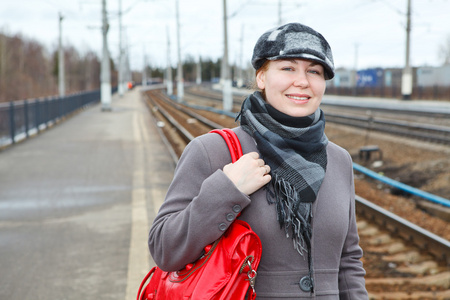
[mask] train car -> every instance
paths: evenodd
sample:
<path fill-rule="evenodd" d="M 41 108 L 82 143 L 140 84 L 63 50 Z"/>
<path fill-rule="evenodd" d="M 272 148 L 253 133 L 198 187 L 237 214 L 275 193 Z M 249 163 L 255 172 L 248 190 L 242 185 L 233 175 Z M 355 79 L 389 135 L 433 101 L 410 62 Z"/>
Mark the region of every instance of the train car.
<path fill-rule="evenodd" d="M 354 70 L 342 69 L 337 69 L 335 72 L 335 76 L 332 81 L 329 82 L 331 86 L 340 88 L 340 87 L 344 88 L 353 87 L 355 86 L 355 72 Z"/>
<path fill-rule="evenodd" d="M 357 87 L 379 87 L 384 85 L 384 70 L 380 68 L 373 68 L 369 69 L 361 70 L 357 71 L 356 82 Z"/>

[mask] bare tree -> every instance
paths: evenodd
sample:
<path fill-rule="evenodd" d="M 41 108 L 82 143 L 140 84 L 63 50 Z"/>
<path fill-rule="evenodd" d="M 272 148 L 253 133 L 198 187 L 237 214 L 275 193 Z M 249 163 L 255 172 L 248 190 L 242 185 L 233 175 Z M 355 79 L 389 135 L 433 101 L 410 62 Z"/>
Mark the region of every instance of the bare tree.
<path fill-rule="evenodd" d="M 20 34 L 12 35 L 0 32 L 0 102 L 10 101 L 33 98 L 53 96 L 58 94 L 57 82 L 58 78 L 58 56 L 57 48 L 50 54 L 44 46 L 37 41 L 21 36 Z M 94 52 L 89 51 L 82 55 L 71 45 L 64 47 L 64 56 L 66 68 L 66 78 L 67 92 L 72 93 L 88 90 L 99 89 L 100 85 L 100 64 L 99 59 Z"/>
<path fill-rule="evenodd" d="M 444 65 L 445 64 L 450 64 L 450 33 L 445 40 L 442 43 L 439 48 L 439 56 L 442 60 Z"/>

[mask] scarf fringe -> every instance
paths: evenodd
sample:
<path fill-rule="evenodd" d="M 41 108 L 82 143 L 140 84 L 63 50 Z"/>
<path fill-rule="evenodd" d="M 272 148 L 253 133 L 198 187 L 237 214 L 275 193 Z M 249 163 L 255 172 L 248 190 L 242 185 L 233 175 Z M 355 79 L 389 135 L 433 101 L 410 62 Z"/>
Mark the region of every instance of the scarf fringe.
<path fill-rule="evenodd" d="M 305 259 L 305 254 L 310 253 L 311 249 L 311 239 L 312 231 L 310 223 L 310 219 L 312 216 L 312 203 L 302 203 L 299 194 L 291 184 L 276 174 L 273 174 L 272 185 L 273 191 L 267 193 L 267 199 L 270 204 L 276 204 L 277 215 L 277 219 L 280 225 L 280 229 L 284 227 L 287 239 L 290 235 L 292 237 L 294 249 Z"/>

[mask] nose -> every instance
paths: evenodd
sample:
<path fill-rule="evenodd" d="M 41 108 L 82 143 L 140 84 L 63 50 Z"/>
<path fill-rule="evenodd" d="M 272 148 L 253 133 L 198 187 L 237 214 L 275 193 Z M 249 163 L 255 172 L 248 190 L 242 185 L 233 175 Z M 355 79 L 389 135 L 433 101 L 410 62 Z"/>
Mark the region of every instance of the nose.
<path fill-rule="evenodd" d="M 307 75 L 305 72 L 298 72 L 296 75 L 296 77 L 293 84 L 295 86 L 304 88 L 309 87 L 309 83 Z"/>

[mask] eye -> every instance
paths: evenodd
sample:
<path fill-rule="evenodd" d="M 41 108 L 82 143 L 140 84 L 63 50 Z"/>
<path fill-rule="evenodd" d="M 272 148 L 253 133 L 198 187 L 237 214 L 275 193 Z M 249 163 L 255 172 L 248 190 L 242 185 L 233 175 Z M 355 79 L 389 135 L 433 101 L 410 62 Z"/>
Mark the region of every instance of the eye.
<path fill-rule="evenodd" d="M 312 68 L 308 70 L 308 73 L 319 75 L 322 75 L 322 71 L 320 69 L 316 68 Z"/>
<path fill-rule="evenodd" d="M 281 70 L 286 71 L 292 71 L 295 69 L 291 67 L 282 67 Z"/>

